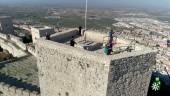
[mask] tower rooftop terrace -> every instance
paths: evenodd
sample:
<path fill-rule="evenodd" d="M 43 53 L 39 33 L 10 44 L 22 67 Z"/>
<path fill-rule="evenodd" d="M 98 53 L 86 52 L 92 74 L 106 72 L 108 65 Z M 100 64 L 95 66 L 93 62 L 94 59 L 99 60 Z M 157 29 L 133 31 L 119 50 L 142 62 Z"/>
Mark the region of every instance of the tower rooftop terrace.
<path fill-rule="evenodd" d="M 107 33 L 103 33 L 89 30 L 89 31 L 84 32 L 82 36 L 76 35 L 78 34 L 78 30 L 76 29 L 68 29 L 70 30 L 66 30 L 63 32 L 56 33 L 52 35 L 51 36 L 51 40 L 57 42 L 70 46 L 70 40 L 71 40 L 73 36 L 76 43 L 75 46 L 75 48 L 84 49 L 88 51 L 90 51 L 101 54 L 104 54 L 104 46 L 107 41 L 108 43 L 109 37 L 108 38 Z M 120 53 L 127 53 L 135 51 L 152 50 L 151 49 L 143 45 L 141 45 L 137 43 L 134 41 L 121 38 L 120 38 L 115 35 L 112 36 L 114 36 L 113 45 L 113 51 L 111 55 L 112 55 Z M 129 51 L 128 47 L 132 49 Z"/>

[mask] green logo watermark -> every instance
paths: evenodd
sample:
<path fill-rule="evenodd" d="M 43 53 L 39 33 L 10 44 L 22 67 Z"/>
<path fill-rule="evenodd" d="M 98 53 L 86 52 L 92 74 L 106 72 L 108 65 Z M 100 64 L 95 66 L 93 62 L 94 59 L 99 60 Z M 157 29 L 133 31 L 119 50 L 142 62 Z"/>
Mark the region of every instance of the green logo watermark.
<path fill-rule="evenodd" d="M 152 86 L 152 90 L 157 91 L 159 91 L 161 86 L 161 82 L 159 77 L 156 77 L 154 83 L 153 81 L 151 88 Z"/>

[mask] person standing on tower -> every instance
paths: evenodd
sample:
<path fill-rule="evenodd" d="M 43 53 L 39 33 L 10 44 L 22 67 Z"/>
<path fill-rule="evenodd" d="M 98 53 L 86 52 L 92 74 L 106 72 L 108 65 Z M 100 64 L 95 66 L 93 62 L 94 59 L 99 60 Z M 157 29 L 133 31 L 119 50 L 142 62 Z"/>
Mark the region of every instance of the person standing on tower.
<path fill-rule="evenodd" d="M 74 39 L 74 37 L 73 35 L 70 41 L 70 46 L 74 47 L 76 43 Z"/>
<path fill-rule="evenodd" d="M 50 34 L 46 32 L 46 40 L 50 40 Z"/>
<path fill-rule="evenodd" d="M 109 45 L 108 43 L 109 47 L 109 53 L 111 53 L 113 48 L 113 31 L 112 29 L 109 33 Z"/>
<path fill-rule="evenodd" d="M 81 37 L 82 26 L 79 26 L 79 34 Z"/>

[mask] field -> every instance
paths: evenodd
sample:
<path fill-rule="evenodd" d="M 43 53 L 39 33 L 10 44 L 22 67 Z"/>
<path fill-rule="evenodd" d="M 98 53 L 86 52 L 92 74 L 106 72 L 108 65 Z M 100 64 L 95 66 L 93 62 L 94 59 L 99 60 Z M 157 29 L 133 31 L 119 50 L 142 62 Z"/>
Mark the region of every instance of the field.
<path fill-rule="evenodd" d="M 65 9 L 61 10 L 62 9 L 56 9 L 56 11 L 54 11 L 59 13 L 59 15 L 55 15 L 48 10 L 50 9 L 46 9 L 24 8 L 23 9 L 17 8 L 12 8 L 14 9 L 8 8 L 4 9 L 0 11 L 0 15 L 8 15 L 12 17 L 15 20 L 30 21 L 32 24 L 47 25 L 58 27 L 63 27 L 70 28 L 75 27 L 84 26 L 84 21 L 85 23 L 84 17 L 84 13 L 82 12 L 80 12 L 74 9 L 72 10 Z M 98 16 L 96 17 L 100 19 L 88 19 L 87 21 L 87 27 L 90 29 L 106 29 L 106 27 L 112 27 L 112 24 L 118 22 L 114 20 L 112 15 L 110 11 L 110 13 L 106 13 L 94 10 L 95 11 L 91 11 L 88 13 L 88 17 Z M 54 18 L 44 18 L 48 16 L 58 16 L 62 17 L 60 19 Z M 65 13 L 63 13 L 63 11 L 68 11 Z"/>

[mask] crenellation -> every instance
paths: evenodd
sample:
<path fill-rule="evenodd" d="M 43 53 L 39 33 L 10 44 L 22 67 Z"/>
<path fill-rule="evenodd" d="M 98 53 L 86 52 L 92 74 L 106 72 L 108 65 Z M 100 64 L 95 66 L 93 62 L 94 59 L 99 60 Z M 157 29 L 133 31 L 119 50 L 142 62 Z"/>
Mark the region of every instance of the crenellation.
<path fill-rule="evenodd" d="M 9 86 L 9 84 L 5 84 L 1 87 L 3 87 L 3 90 L 8 91 L 9 91 L 10 84 Z"/>
<path fill-rule="evenodd" d="M 2 91 L 5 96 L 40 96 L 40 93 L 35 91 L 32 91 L 34 92 L 25 89 L 16 87 L 17 86 L 12 86 L 3 82 L 0 82 L 0 91 Z"/>
<path fill-rule="evenodd" d="M 27 46 L 27 48 L 28 52 L 29 52 L 36 57 L 36 51 L 34 47 L 32 46 Z"/>
<path fill-rule="evenodd" d="M 22 88 L 16 88 L 16 94 L 24 95 L 23 94 L 24 89 Z"/>
<path fill-rule="evenodd" d="M 22 95 L 25 96 L 30 96 L 30 91 L 28 90 L 24 90 Z"/>
<path fill-rule="evenodd" d="M 39 96 L 41 95 L 37 92 L 34 91 L 30 93 L 30 96 Z"/>
<path fill-rule="evenodd" d="M 14 86 L 10 86 L 9 89 L 10 92 L 12 93 L 16 93 L 16 89 L 18 89 Z"/>

